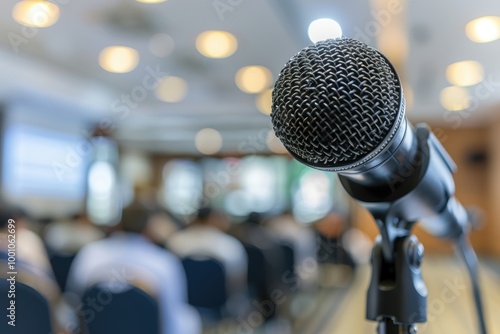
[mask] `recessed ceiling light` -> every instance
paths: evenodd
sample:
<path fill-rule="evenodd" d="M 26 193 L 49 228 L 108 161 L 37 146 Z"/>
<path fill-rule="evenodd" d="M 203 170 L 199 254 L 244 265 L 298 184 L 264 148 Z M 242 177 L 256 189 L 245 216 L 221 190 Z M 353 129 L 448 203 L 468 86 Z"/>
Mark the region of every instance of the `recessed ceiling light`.
<path fill-rule="evenodd" d="M 102 50 L 99 56 L 99 63 L 101 67 L 107 71 L 115 73 L 126 73 L 131 71 L 136 68 L 139 60 L 139 56 L 138 52 L 134 49 L 129 47 L 121 46 L 112 46 L 106 48 Z"/>
<path fill-rule="evenodd" d="M 13 9 L 12 14 L 14 19 L 19 23 L 26 26 L 42 28 L 51 26 L 56 23 L 59 18 L 60 14 L 59 7 L 55 4 L 45 1 L 40 1 L 34 0 L 32 1 L 22 1 L 16 4 Z"/>
<path fill-rule="evenodd" d="M 466 25 L 466 35 L 473 41 L 478 43 L 482 43 L 491 42 L 500 38 L 500 18 L 495 16 L 486 16 L 474 20 L 470 22 Z"/>
<path fill-rule="evenodd" d="M 271 73 L 266 67 L 260 66 L 247 66 L 238 70 L 235 77 L 235 82 L 239 89 L 246 93 L 252 94 L 261 92 L 265 89 L 268 88 L 271 83 L 273 78 Z"/>
<path fill-rule="evenodd" d="M 467 109 L 470 105 L 470 100 L 468 92 L 465 88 L 458 87 L 454 86 L 450 86 L 443 89 L 440 94 L 440 100 L 441 104 L 446 110 L 455 111 L 459 111 Z"/>
<path fill-rule="evenodd" d="M 228 32 L 222 31 L 205 31 L 198 36 L 196 40 L 196 47 L 199 52 L 203 55 L 210 58 L 225 58 L 230 56 L 236 51 L 237 47 L 237 40 L 235 36 Z"/>
<path fill-rule="evenodd" d="M 470 60 L 468 61 L 462 61 L 454 63 L 448 66 L 446 70 L 446 75 L 447 79 L 452 85 L 459 86 L 470 86 L 480 83 L 484 78 L 484 70 L 482 66 L 479 62 Z"/>
<path fill-rule="evenodd" d="M 260 93 L 256 98 L 256 105 L 260 112 L 266 115 L 270 115 L 271 114 L 272 104 L 272 89 L 268 89 Z"/>
<path fill-rule="evenodd" d="M 285 154 L 288 152 L 287 150 L 281 142 L 276 136 L 273 130 L 270 130 L 267 137 L 267 145 L 270 151 L 274 153 L 281 154 Z"/>
<path fill-rule="evenodd" d="M 342 31 L 341 27 L 338 22 L 332 19 L 326 18 L 321 18 L 323 19 L 318 19 L 311 22 L 308 29 L 308 35 L 310 39 L 313 43 L 324 40 L 329 39 L 333 39 L 338 38 L 342 36 Z"/>
<path fill-rule="evenodd" d="M 207 128 L 200 130 L 197 134 L 195 139 L 195 143 L 196 147 L 200 153 L 207 155 L 211 155 L 219 152 L 222 146 L 222 138 L 221 134 L 217 131 L 211 128 Z"/>
<path fill-rule="evenodd" d="M 161 79 L 155 91 L 156 97 L 164 102 L 175 103 L 179 102 L 184 99 L 187 94 L 188 87 L 186 81 L 180 77 L 172 76 L 168 76 Z"/>
<path fill-rule="evenodd" d="M 165 57 L 172 53 L 175 47 L 175 43 L 172 37 L 165 33 L 158 33 L 151 38 L 149 42 L 149 49 L 154 56 L 161 57 Z"/>

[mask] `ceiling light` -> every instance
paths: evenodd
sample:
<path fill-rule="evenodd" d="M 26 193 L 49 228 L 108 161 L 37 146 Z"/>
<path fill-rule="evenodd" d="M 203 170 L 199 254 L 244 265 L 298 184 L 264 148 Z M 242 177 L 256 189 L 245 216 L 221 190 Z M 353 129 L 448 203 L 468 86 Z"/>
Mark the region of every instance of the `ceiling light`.
<path fill-rule="evenodd" d="M 210 128 L 206 128 L 201 130 L 196 134 L 195 143 L 196 147 L 200 153 L 207 155 L 211 155 L 219 152 L 222 146 L 222 137 L 219 132 Z"/>
<path fill-rule="evenodd" d="M 459 86 L 470 86 L 480 83 L 484 78 L 484 71 L 482 66 L 479 62 L 470 60 L 468 61 L 462 61 L 454 63 L 448 66 L 446 70 L 446 75 L 447 79 L 452 85 Z"/>
<path fill-rule="evenodd" d="M 260 93 L 256 98 L 256 105 L 260 112 L 266 115 L 270 115 L 271 114 L 272 104 L 272 89 L 268 89 Z"/>
<path fill-rule="evenodd" d="M 310 39 L 313 43 L 324 40 L 329 39 L 333 39 L 337 38 L 342 37 L 342 31 L 341 27 L 338 22 L 332 19 L 322 18 L 323 19 L 318 19 L 310 23 L 308 30 L 308 35 Z"/>
<path fill-rule="evenodd" d="M 19 23 L 26 26 L 42 28 L 51 26 L 56 23 L 59 18 L 60 14 L 59 7 L 52 3 L 45 1 L 21 1 L 14 6 L 12 13 L 14 19 Z"/>
<path fill-rule="evenodd" d="M 179 102 L 184 99 L 187 93 L 187 84 L 185 80 L 179 77 L 173 76 L 168 76 L 161 79 L 155 91 L 156 97 L 161 100 L 165 102 L 174 103 Z"/>
<path fill-rule="evenodd" d="M 495 16 L 486 16 L 474 20 L 470 22 L 466 25 L 466 35 L 473 41 L 479 43 L 484 43 L 493 41 L 500 38 L 500 18 Z"/>
<path fill-rule="evenodd" d="M 468 91 L 464 88 L 453 86 L 442 89 L 440 96 L 440 101 L 443 107 L 448 110 L 453 111 L 459 111 L 467 109 L 470 105 L 470 101 Z"/>
<path fill-rule="evenodd" d="M 228 32 L 222 31 L 205 31 L 198 36 L 196 40 L 196 47 L 199 52 L 203 55 L 210 58 L 225 58 L 230 56 L 236 51 L 237 47 L 237 40 L 235 36 Z"/>
<path fill-rule="evenodd" d="M 126 73 L 131 71 L 136 68 L 139 60 L 138 52 L 134 49 L 129 47 L 121 46 L 112 46 L 106 48 L 102 50 L 99 56 L 99 63 L 101 67 L 107 71 L 115 73 Z"/>
<path fill-rule="evenodd" d="M 268 134 L 266 142 L 268 147 L 271 152 L 279 154 L 286 154 L 287 152 L 286 148 L 284 146 L 281 141 L 277 138 L 273 130 L 270 130 Z"/>
<path fill-rule="evenodd" d="M 149 44 L 149 49 L 154 56 L 161 57 L 165 57 L 169 55 L 174 49 L 175 45 L 174 41 L 172 37 L 165 33 L 160 33 L 155 35 L 150 39 Z"/>
<path fill-rule="evenodd" d="M 246 93 L 250 93 L 250 94 L 262 92 L 265 89 L 271 84 L 273 78 L 271 73 L 266 67 L 260 66 L 247 66 L 242 68 L 236 73 L 235 82 L 239 89 Z"/>

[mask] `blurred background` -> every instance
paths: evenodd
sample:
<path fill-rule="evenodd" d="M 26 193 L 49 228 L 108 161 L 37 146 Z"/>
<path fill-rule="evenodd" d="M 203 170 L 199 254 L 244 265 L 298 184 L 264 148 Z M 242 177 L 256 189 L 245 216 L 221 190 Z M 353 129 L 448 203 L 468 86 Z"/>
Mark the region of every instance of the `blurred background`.
<path fill-rule="evenodd" d="M 378 232 L 371 216 L 347 197 L 334 175 L 314 170 L 293 161 L 274 134 L 270 121 L 272 85 L 285 62 L 302 48 L 319 40 L 344 36 L 360 40 L 381 50 L 393 63 L 401 77 L 407 101 L 407 117 L 414 123 L 427 122 L 459 167 L 455 177 L 457 198 L 466 206 L 475 208 L 480 217 L 471 234 L 472 243 L 479 255 L 489 333 L 500 333 L 500 119 L 500 3 L 489 1 L 329 0 L 86 0 L 17 1 L 3 0 L 0 4 L 0 175 L 2 216 L 16 219 L 18 289 L 25 288 L 27 298 L 37 293 L 45 300 L 27 315 L 18 310 L 18 324 L 44 323 L 21 333 L 135 333 L 133 325 L 149 323 L 142 333 L 373 333 L 375 324 L 365 321 L 365 299 L 370 270 L 368 265 L 371 245 Z M 474 333 L 476 324 L 468 278 L 450 243 L 436 239 L 417 227 L 415 232 L 425 246 L 424 277 L 429 289 L 429 322 L 419 328 L 428 333 Z M 3 226 L 0 255 L 7 251 L 7 226 Z"/>

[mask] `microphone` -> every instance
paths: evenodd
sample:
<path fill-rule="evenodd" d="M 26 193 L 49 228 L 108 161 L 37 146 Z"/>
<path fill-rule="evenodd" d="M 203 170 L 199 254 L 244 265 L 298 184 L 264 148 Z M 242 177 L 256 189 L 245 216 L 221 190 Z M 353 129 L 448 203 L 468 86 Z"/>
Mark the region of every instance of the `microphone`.
<path fill-rule="evenodd" d="M 478 260 L 466 237 L 470 227 L 468 213 L 454 196 L 455 185 L 452 176 L 456 165 L 427 126 L 423 124 L 413 127 L 405 117 L 405 100 L 399 77 L 388 59 L 377 50 L 353 39 L 342 38 L 322 41 L 304 49 L 289 60 L 281 71 L 273 88 L 271 117 L 275 133 L 293 157 L 304 164 L 321 170 L 337 172 L 342 185 L 350 195 L 368 209 L 376 220 L 381 233 L 372 252 L 372 277 L 367 296 L 367 319 L 379 321 L 379 332 L 414 332 L 413 323 L 426 321 L 425 301 L 427 293 L 419 269 L 424 249 L 415 237 L 408 235 L 414 223 L 418 221 L 433 235 L 453 239 L 466 263 L 471 280 L 480 333 L 485 334 L 486 330 L 478 279 Z"/>
<path fill-rule="evenodd" d="M 409 227 L 418 220 L 432 234 L 440 237 L 457 238 L 465 232 L 468 227 L 467 212 L 454 197 L 454 182 L 452 176 L 456 165 L 426 125 L 412 126 L 405 117 L 405 101 L 401 82 L 394 68 L 387 58 L 377 50 L 359 41 L 347 38 L 341 38 L 321 41 L 302 50 L 287 62 L 278 77 L 273 89 L 271 118 L 276 135 L 295 159 L 304 164 L 320 170 L 337 172 L 341 182 L 348 193 L 366 207 L 376 217 L 398 218 Z"/>

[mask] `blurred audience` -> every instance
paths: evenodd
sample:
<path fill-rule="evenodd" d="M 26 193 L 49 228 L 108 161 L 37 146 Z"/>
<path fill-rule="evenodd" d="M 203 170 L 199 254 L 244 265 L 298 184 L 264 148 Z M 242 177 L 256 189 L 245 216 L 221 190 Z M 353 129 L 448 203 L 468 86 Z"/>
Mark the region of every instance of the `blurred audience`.
<path fill-rule="evenodd" d="M 145 233 L 152 242 L 162 248 L 164 248 L 167 241 L 173 234 L 179 230 L 178 224 L 173 217 L 163 210 L 157 209 L 152 211 L 148 225 L 144 233 Z"/>
<path fill-rule="evenodd" d="M 107 239 L 98 241 L 84 247 L 77 256 L 71 268 L 66 291 L 73 293 L 73 306 L 77 306 L 83 293 L 96 283 L 121 282 L 140 287 L 146 292 L 150 293 L 157 299 L 159 304 L 162 333 L 200 333 L 201 327 L 199 316 L 196 311 L 187 304 L 186 286 L 185 275 L 180 261 L 169 252 L 161 249 L 153 244 L 148 235 L 151 212 L 140 203 L 134 202 L 124 210 L 120 226 L 121 230 L 115 232 Z"/>
<path fill-rule="evenodd" d="M 265 263 L 259 265 L 263 268 L 257 268 L 264 276 L 266 286 L 264 291 L 257 291 L 255 297 L 259 297 L 263 299 L 268 299 L 272 289 L 283 288 L 284 284 L 281 277 L 286 269 L 284 265 L 284 255 L 280 246 L 277 240 L 268 229 L 262 225 L 263 221 L 262 217 L 259 213 L 253 212 L 240 224 L 234 224 L 230 230 L 230 234 L 234 236 L 244 244 L 247 252 L 251 252 L 251 247 L 255 247 L 264 257 Z M 251 276 L 257 273 L 250 273 Z"/>
<path fill-rule="evenodd" d="M 85 214 L 80 213 L 74 215 L 68 219 L 52 221 L 48 223 L 45 229 L 44 240 L 48 251 L 51 264 L 59 287 L 64 293 L 70 267 L 78 251 L 84 246 L 105 237 L 105 233 L 91 223 Z"/>
<path fill-rule="evenodd" d="M 344 264 L 354 268 L 355 263 L 350 255 L 345 248 L 342 242 L 342 237 L 348 228 L 347 224 L 342 217 L 334 212 L 330 212 L 325 216 L 314 223 L 314 227 L 319 236 L 319 246 L 317 252 L 318 261 L 323 263 Z"/>
<path fill-rule="evenodd" d="M 274 236 L 262 225 L 263 221 L 262 217 L 259 213 L 253 212 L 242 222 L 231 227 L 230 233 L 243 243 L 248 256 L 248 284 L 249 286 L 248 295 L 252 302 L 252 312 L 257 311 L 265 320 L 268 327 L 272 321 L 278 319 L 281 314 L 287 310 L 285 303 L 289 290 L 286 286 L 287 275 L 293 274 L 293 262 L 288 264 L 285 260 L 285 253 Z M 278 294 L 281 298 L 275 298 Z M 267 305 L 263 309 L 262 305 Z"/>
<path fill-rule="evenodd" d="M 326 216 L 314 223 L 314 227 L 318 234 L 317 258 L 321 264 L 321 285 L 324 287 L 342 287 L 347 285 L 352 278 L 353 272 L 357 265 L 368 263 L 372 245 L 369 239 L 359 230 L 349 225 L 345 219 L 340 215 L 334 212 L 330 212 Z"/>
<path fill-rule="evenodd" d="M 318 276 L 316 257 L 316 238 L 314 233 L 311 229 L 299 224 L 295 219 L 292 212 L 288 211 L 268 222 L 267 227 L 280 242 L 291 246 L 294 252 L 294 259 L 296 274 L 299 278 L 301 287 L 304 288 L 315 287 Z"/>
<path fill-rule="evenodd" d="M 315 223 L 314 226 L 320 237 L 321 241 L 321 246 L 318 250 L 318 259 L 323 262 L 331 262 L 340 263 L 353 266 L 357 264 L 364 264 L 368 263 L 372 247 L 372 243 L 368 237 L 358 229 L 352 226 L 349 226 L 342 216 L 334 212 L 330 213 Z"/>
<path fill-rule="evenodd" d="M 247 262 L 247 257 L 244 249 L 242 245 L 238 240 L 222 231 L 227 226 L 228 222 L 227 217 L 221 212 L 215 211 L 210 208 L 203 208 L 199 210 L 196 219 L 185 229 L 174 233 L 167 242 L 167 248 L 173 251 L 182 258 L 196 256 L 212 258 L 220 262 L 224 267 L 227 276 L 228 288 L 228 292 L 230 296 L 236 296 L 242 294 L 246 288 Z"/>
<path fill-rule="evenodd" d="M 105 233 L 91 223 L 86 215 L 82 213 L 78 213 L 67 219 L 54 221 L 48 224 L 45 230 L 44 236 L 44 240 L 49 250 L 58 253 L 76 254 L 82 247 L 90 243 L 101 239 L 105 237 Z"/>
<path fill-rule="evenodd" d="M 52 322 L 55 329 L 59 330 L 61 326 L 56 317 L 57 310 L 61 304 L 60 291 L 58 286 L 43 243 L 39 236 L 29 229 L 29 217 L 21 210 L 12 208 L 4 204 L 0 204 L 0 267 L 1 273 L 6 273 L 13 270 L 8 270 L 7 263 L 9 246 L 8 234 L 15 235 L 15 268 L 17 273 L 17 280 L 32 287 L 44 296 L 47 300 L 51 309 Z M 8 229 L 9 219 L 14 221 L 14 233 Z"/>
<path fill-rule="evenodd" d="M 151 241 L 162 248 L 164 248 L 169 237 L 174 233 L 179 230 L 181 223 L 177 220 L 158 204 L 157 190 L 150 186 L 142 185 L 136 185 L 134 192 L 138 202 L 147 207 L 150 211 L 150 220 L 146 228 L 145 232 Z"/>

